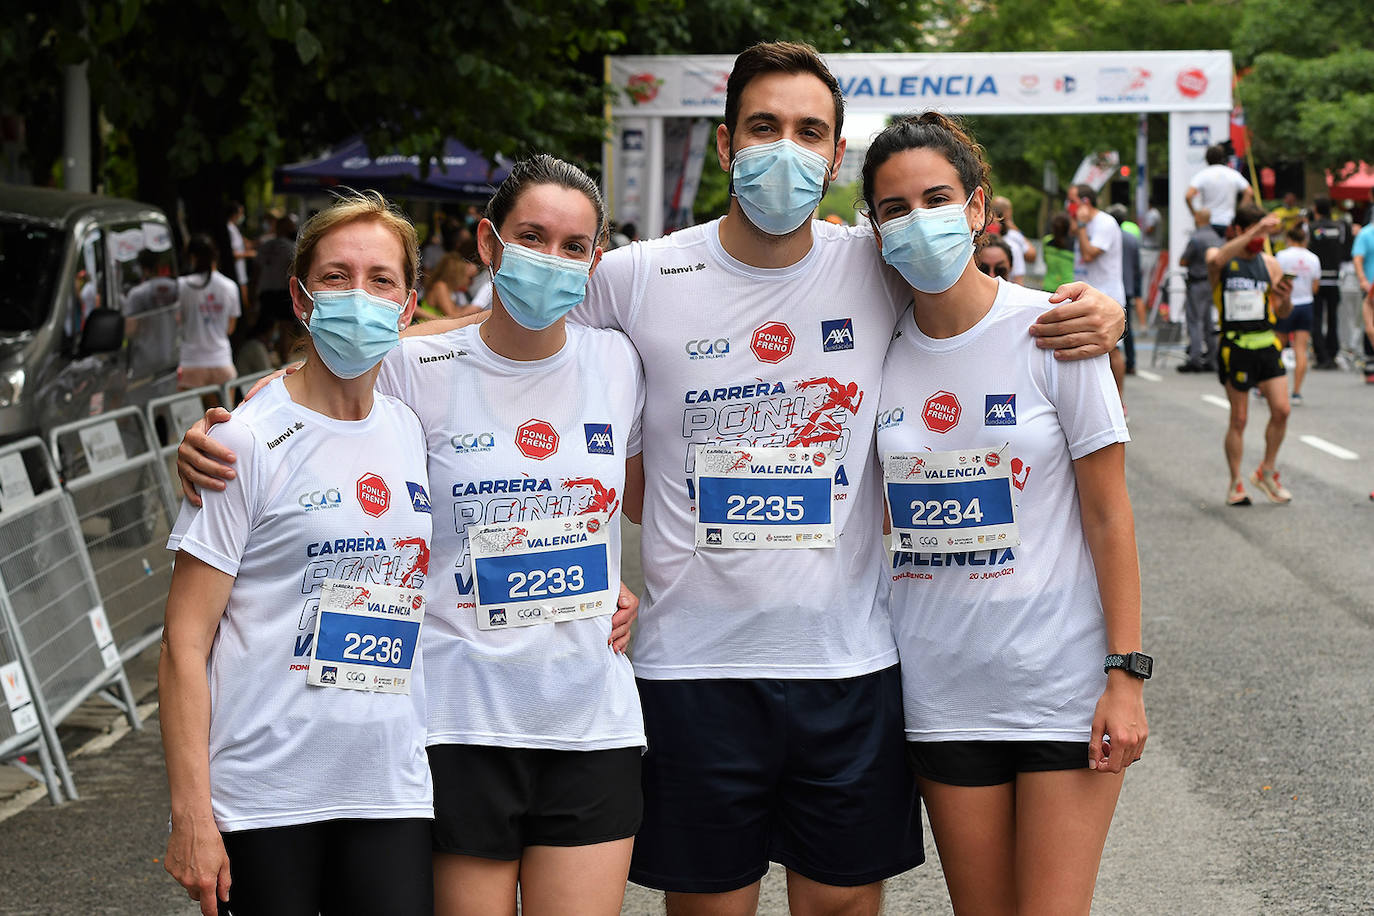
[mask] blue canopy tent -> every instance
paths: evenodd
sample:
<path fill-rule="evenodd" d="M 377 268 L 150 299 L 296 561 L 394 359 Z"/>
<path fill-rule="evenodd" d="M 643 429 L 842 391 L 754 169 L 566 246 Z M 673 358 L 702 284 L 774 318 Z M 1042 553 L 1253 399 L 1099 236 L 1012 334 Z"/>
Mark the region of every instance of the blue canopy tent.
<path fill-rule="evenodd" d="M 453 139 L 446 140 L 442 159 L 430 157 L 428 176 L 422 176 L 420 157 L 389 153 L 372 158 L 361 137 L 354 137 L 336 146 L 317 158 L 283 166 L 275 170 L 274 177 L 278 190 L 284 193 L 298 194 L 344 187 L 377 190 L 388 196 L 444 200 L 486 200 L 510 171 L 511 165 L 499 156 L 494 164 Z"/>

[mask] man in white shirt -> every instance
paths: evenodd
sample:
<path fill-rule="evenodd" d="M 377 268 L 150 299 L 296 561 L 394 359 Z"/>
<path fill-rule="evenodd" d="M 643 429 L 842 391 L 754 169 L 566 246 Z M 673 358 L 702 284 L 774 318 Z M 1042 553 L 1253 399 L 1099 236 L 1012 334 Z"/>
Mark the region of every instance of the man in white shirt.
<path fill-rule="evenodd" d="M 1201 208 L 1210 209 L 1213 229 L 1224 238 L 1238 206 L 1253 202 L 1253 191 L 1240 173 L 1226 165 L 1226 153 L 1221 145 L 1210 146 L 1205 154 L 1208 165 L 1193 177 L 1185 194 L 1185 201 L 1191 212 Z"/>
<path fill-rule="evenodd" d="M 1114 218 L 1097 208 L 1097 193 L 1089 184 L 1072 185 L 1068 191 L 1068 210 L 1075 222 L 1075 279 L 1087 282 L 1126 308 L 1122 251 L 1122 230 Z M 1124 389 L 1125 357 L 1119 345 L 1109 353 L 1111 366 L 1119 393 Z"/>

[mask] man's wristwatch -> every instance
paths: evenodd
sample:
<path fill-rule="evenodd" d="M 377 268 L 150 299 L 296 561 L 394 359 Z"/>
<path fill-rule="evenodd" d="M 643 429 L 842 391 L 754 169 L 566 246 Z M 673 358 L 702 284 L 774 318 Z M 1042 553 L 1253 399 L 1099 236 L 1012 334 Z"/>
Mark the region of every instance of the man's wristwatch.
<path fill-rule="evenodd" d="M 1110 654 L 1106 656 L 1104 663 L 1104 673 L 1112 669 L 1121 669 L 1131 675 L 1140 679 L 1148 679 L 1152 676 L 1153 660 L 1151 656 L 1138 652 L 1131 652 L 1125 655 L 1119 654 Z"/>

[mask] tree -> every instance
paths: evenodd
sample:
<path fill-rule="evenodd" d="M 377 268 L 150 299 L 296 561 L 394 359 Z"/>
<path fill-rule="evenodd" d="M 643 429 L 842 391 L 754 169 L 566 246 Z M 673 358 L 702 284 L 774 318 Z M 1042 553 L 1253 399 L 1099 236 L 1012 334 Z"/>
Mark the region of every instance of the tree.
<path fill-rule="evenodd" d="M 1332 0 L 1303 9 L 1301 27 L 1293 28 L 1291 5 L 1270 0 L 1248 0 L 1237 31 L 1235 51 L 1237 68 L 1245 73 L 1238 88 L 1257 151 L 1262 157 L 1303 158 L 1311 164 L 1336 171 L 1347 162 L 1370 158 L 1374 145 L 1374 50 L 1374 21 L 1362 0 Z"/>

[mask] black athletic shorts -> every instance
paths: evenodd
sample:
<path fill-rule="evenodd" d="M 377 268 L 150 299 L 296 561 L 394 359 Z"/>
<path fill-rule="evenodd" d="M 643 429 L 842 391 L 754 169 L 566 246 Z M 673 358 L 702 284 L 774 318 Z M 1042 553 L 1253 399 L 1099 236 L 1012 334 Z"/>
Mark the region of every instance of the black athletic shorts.
<path fill-rule="evenodd" d="M 1276 332 L 1285 334 L 1297 331 L 1304 331 L 1311 332 L 1313 325 L 1313 306 L 1311 302 L 1292 306 L 1292 310 L 1288 316 L 1277 321 L 1275 328 Z"/>
<path fill-rule="evenodd" d="M 1228 383 L 1237 390 L 1244 392 L 1264 381 L 1285 375 L 1285 369 L 1282 363 L 1280 350 L 1274 346 L 1267 346 L 1256 349 L 1247 349 L 1238 346 L 1232 341 L 1220 336 L 1217 365 L 1219 378 L 1223 385 Z"/>
<path fill-rule="evenodd" d="M 841 679 L 756 679 L 638 680 L 649 748 L 644 761 L 645 818 L 635 845 L 630 876 L 637 884 L 673 892 L 718 893 L 745 887 L 762 878 L 773 860 L 811 880 L 834 886 L 857 886 L 880 881 L 922 864 L 924 857 L 917 791 L 903 754 L 904 735 L 899 668 L 895 666 L 866 675 Z"/>
<path fill-rule="evenodd" d="M 430 820 L 411 818 L 407 819 L 345 819 L 223 833 L 223 840 L 229 858 L 231 881 L 229 902 L 219 904 L 219 913 L 243 916 L 332 916 L 336 914 L 392 914 L 417 916 L 433 914 L 433 885 L 430 845 Z"/>
<path fill-rule="evenodd" d="M 633 837 L 640 826 L 643 810 L 640 788 L 642 749 L 638 747 L 580 751 L 495 747 L 482 745 L 445 744 L 427 747 L 434 789 L 433 851 L 509 861 L 518 860 L 527 846 L 585 846 Z"/>
<path fill-rule="evenodd" d="M 1014 781 L 1018 773 L 1051 771 L 1086 768 L 1088 764 L 1089 742 L 1045 741 L 912 741 L 907 743 L 907 754 L 913 771 L 920 777 L 943 784 L 969 787 L 1002 785 Z"/>

